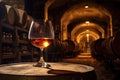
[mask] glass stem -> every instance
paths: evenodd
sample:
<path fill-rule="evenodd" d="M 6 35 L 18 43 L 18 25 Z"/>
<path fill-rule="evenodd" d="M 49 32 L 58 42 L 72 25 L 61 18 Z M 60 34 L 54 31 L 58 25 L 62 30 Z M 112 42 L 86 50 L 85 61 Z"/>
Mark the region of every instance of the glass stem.
<path fill-rule="evenodd" d="M 41 56 L 39 62 L 40 63 L 44 63 L 45 62 L 43 56 L 43 47 L 41 50 Z"/>

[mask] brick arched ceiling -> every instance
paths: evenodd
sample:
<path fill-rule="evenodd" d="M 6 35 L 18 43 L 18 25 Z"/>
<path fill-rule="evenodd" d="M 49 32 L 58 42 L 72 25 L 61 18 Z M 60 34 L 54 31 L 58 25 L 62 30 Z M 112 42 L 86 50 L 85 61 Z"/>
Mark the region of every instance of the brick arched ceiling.
<path fill-rule="evenodd" d="M 69 31 L 73 31 L 72 30 L 75 26 L 80 24 L 84 22 L 86 21 L 84 20 L 90 20 L 94 23 L 99 23 L 99 26 L 102 26 L 104 29 L 104 26 L 111 26 L 112 24 L 110 24 L 108 25 L 110 19 L 109 19 L 111 14 L 112 15 L 112 19 L 114 19 L 110 22 L 113 22 L 113 25 L 117 26 L 119 26 L 120 24 L 118 23 L 117 23 L 120 19 L 120 17 L 118 16 L 120 12 L 119 10 L 120 4 L 119 6 L 120 2 L 119 0 L 42 0 L 44 1 L 40 0 L 25 0 L 27 5 L 27 1 L 28 2 L 32 5 L 28 5 L 29 7 L 27 9 L 30 7 L 31 9 L 28 10 L 28 12 L 31 11 L 32 16 L 36 18 L 36 17 L 39 18 L 44 18 L 42 17 L 46 15 L 46 14 L 44 15 L 44 9 L 43 9 L 45 5 L 45 3 L 46 3 L 50 4 L 48 8 L 48 18 L 52 18 L 53 19 L 53 23 L 58 24 L 59 24 L 64 27 L 63 31 L 65 30 L 65 26 L 67 31 L 67 27 L 69 27 Z M 87 6 L 89 2 L 89 8 L 85 9 L 84 7 L 86 4 Z M 97 5 L 92 4 L 90 3 L 94 3 Z M 98 6 L 100 5 L 101 7 Z M 91 26 L 93 25 L 88 25 Z M 111 34 L 110 32 L 109 34 Z M 102 7 L 104 8 L 101 8 Z"/>
<path fill-rule="evenodd" d="M 103 22 L 107 20 L 104 20 L 108 18 L 105 18 L 105 15 L 107 17 L 105 13 L 104 17 L 101 16 L 104 16 L 101 14 L 105 12 L 98 13 L 100 12 L 98 11 L 103 11 L 100 7 L 99 10 L 95 8 L 98 7 L 100 5 L 110 12 L 111 16 L 112 14 L 112 18 L 113 22 L 112 20 L 114 26 L 114 30 L 115 29 L 119 30 L 117 26 L 119 26 L 120 24 L 118 22 L 120 19 L 119 15 L 120 13 L 119 9 L 120 5 L 118 4 L 120 4 L 120 0 L 54 0 L 54 2 L 50 5 L 49 10 L 49 14 L 52 15 L 52 14 L 56 17 L 54 18 L 59 18 L 63 17 L 63 14 L 66 12 L 67 14 L 67 15 L 72 16 L 70 17 L 72 18 L 67 17 L 67 18 L 64 17 L 65 23 L 67 24 L 69 23 L 70 25 L 71 20 L 73 25 L 78 24 L 78 22 L 81 22 L 79 21 L 78 20 L 78 16 L 76 16 L 76 18 L 77 19 L 72 19 L 73 16 L 74 18 L 75 16 L 73 15 L 78 13 L 80 14 L 81 12 L 81 16 L 79 15 L 82 19 L 82 21 L 84 17 L 85 19 L 87 15 L 88 16 L 87 14 L 89 13 L 89 19 L 92 17 L 90 15 L 95 18 L 95 16 L 97 20 L 96 21 L 101 20 L 99 19 L 103 20 L 99 22 L 102 23 L 100 24 L 107 25 Z M 88 5 L 90 6 L 94 6 L 93 8 L 86 10 L 85 11 L 84 6 L 82 10 L 81 8 L 83 7 L 78 8 L 82 11 L 77 11 L 73 14 L 74 13 L 72 13 L 74 9 L 70 12 L 71 11 L 68 11 L 72 14 L 68 14 L 67 12 L 65 11 L 71 8 L 71 7 L 76 5 L 81 4 L 81 6 L 87 5 L 87 3 L 85 4 L 82 3 L 86 3 L 84 2 L 94 3 L 98 4 L 95 6 L 94 4 Z M 93 21 L 95 21 L 94 19 L 92 18 Z M 90 14 L 91 13 L 92 11 L 92 14 Z M 94 16 L 93 14 L 94 12 Z M 76 22 L 77 20 L 77 23 Z"/>
<path fill-rule="evenodd" d="M 111 36 L 112 34 L 111 35 L 112 31 L 112 22 L 111 14 L 106 9 L 102 7 L 97 5 L 98 4 L 87 2 L 89 3 L 84 2 L 86 3 L 80 4 L 80 3 L 71 7 L 65 11 L 65 12 L 61 18 L 61 24 L 62 32 L 63 40 L 66 39 L 68 39 L 68 33 L 72 35 L 73 36 L 77 36 L 70 33 L 68 32 L 70 32 L 76 27 L 80 27 L 75 25 L 82 24 L 85 24 L 85 25 L 84 26 L 84 28 L 79 28 L 79 30 L 78 28 L 79 32 L 84 30 L 89 28 L 86 27 L 88 26 L 90 27 L 89 30 L 90 28 L 94 33 L 94 30 L 92 29 L 91 28 L 93 28 L 93 26 L 96 30 L 97 32 L 99 29 L 99 27 L 97 27 L 98 25 L 103 28 L 104 30 L 105 31 L 100 32 L 104 34 L 107 33 L 106 37 L 107 36 Z M 90 24 L 88 25 L 87 24 L 86 26 L 85 21 L 86 21 L 88 20 L 93 23 L 98 24 L 96 25 L 94 25 L 94 26 Z M 105 28 L 109 28 L 111 31 L 109 31 Z M 78 35 L 81 33 L 76 34 Z M 87 5 L 87 9 L 86 7 Z M 102 32 L 106 32 L 104 33 Z"/>

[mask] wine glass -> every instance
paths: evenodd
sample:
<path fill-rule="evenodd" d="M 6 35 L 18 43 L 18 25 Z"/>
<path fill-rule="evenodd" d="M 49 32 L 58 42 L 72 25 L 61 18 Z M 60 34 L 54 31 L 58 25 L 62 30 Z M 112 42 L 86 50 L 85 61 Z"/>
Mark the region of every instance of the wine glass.
<path fill-rule="evenodd" d="M 47 68 L 51 67 L 49 63 L 48 65 L 47 61 L 46 63 L 43 56 L 43 52 L 44 48 L 48 47 L 53 41 L 54 39 L 54 30 L 52 24 L 53 23 L 49 20 L 46 21 L 46 22 L 39 20 L 33 20 L 31 23 L 28 35 L 28 38 L 32 44 L 34 46 L 40 49 L 41 51 L 41 55 L 39 60 L 37 64 L 33 65 L 37 67 L 42 67 Z"/>

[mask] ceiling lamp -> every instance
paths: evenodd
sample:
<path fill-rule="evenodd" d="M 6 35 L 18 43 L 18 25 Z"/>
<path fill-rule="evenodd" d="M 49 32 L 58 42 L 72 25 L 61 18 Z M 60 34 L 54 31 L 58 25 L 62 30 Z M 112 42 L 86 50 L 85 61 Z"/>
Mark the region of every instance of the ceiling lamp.
<path fill-rule="evenodd" d="M 90 7 L 88 6 L 87 4 L 85 7 L 86 9 Z"/>
<path fill-rule="evenodd" d="M 84 22 L 87 24 L 88 24 L 91 22 L 89 21 Z"/>

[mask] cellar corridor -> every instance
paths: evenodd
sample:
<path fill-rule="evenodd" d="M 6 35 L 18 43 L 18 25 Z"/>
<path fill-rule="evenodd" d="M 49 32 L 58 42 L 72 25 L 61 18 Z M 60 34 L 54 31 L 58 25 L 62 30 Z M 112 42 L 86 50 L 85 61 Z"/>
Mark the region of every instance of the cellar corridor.
<path fill-rule="evenodd" d="M 34 24 L 40 27 L 41 26 L 48 26 L 50 21 L 50 26 L 52 26 L 54 30 L 49 32 L 54 32 L 54 40 L 52 37 L 51 43 L 48 47 L 44 49 L 43 54 L 44 57 L 46 62 L 51 62 L 58 63 L 62 62 L 69 63 L 81 64 L 90 66 L 94 68 L 97 76 L 97 80 L 120 80 L 120 46 L 120 1 L 118 0 L 0 0 L 0 55 L 0 64 L 18 63 L 25 62 L 35 62 L 39 61 L 39 57 L 41 56 L 39 48 L 32 45 L 30 41 L 32 39 L 28 39 L 28 36 L 31 24 L 33 25 L 33 20 L 37 20 L 40 21 L 40 24 Z M 89 80 L 89 76 L 85 76 L 85 80 Z M 39 31 L 37 32 L 41 32 L 43 31 Z"/>

